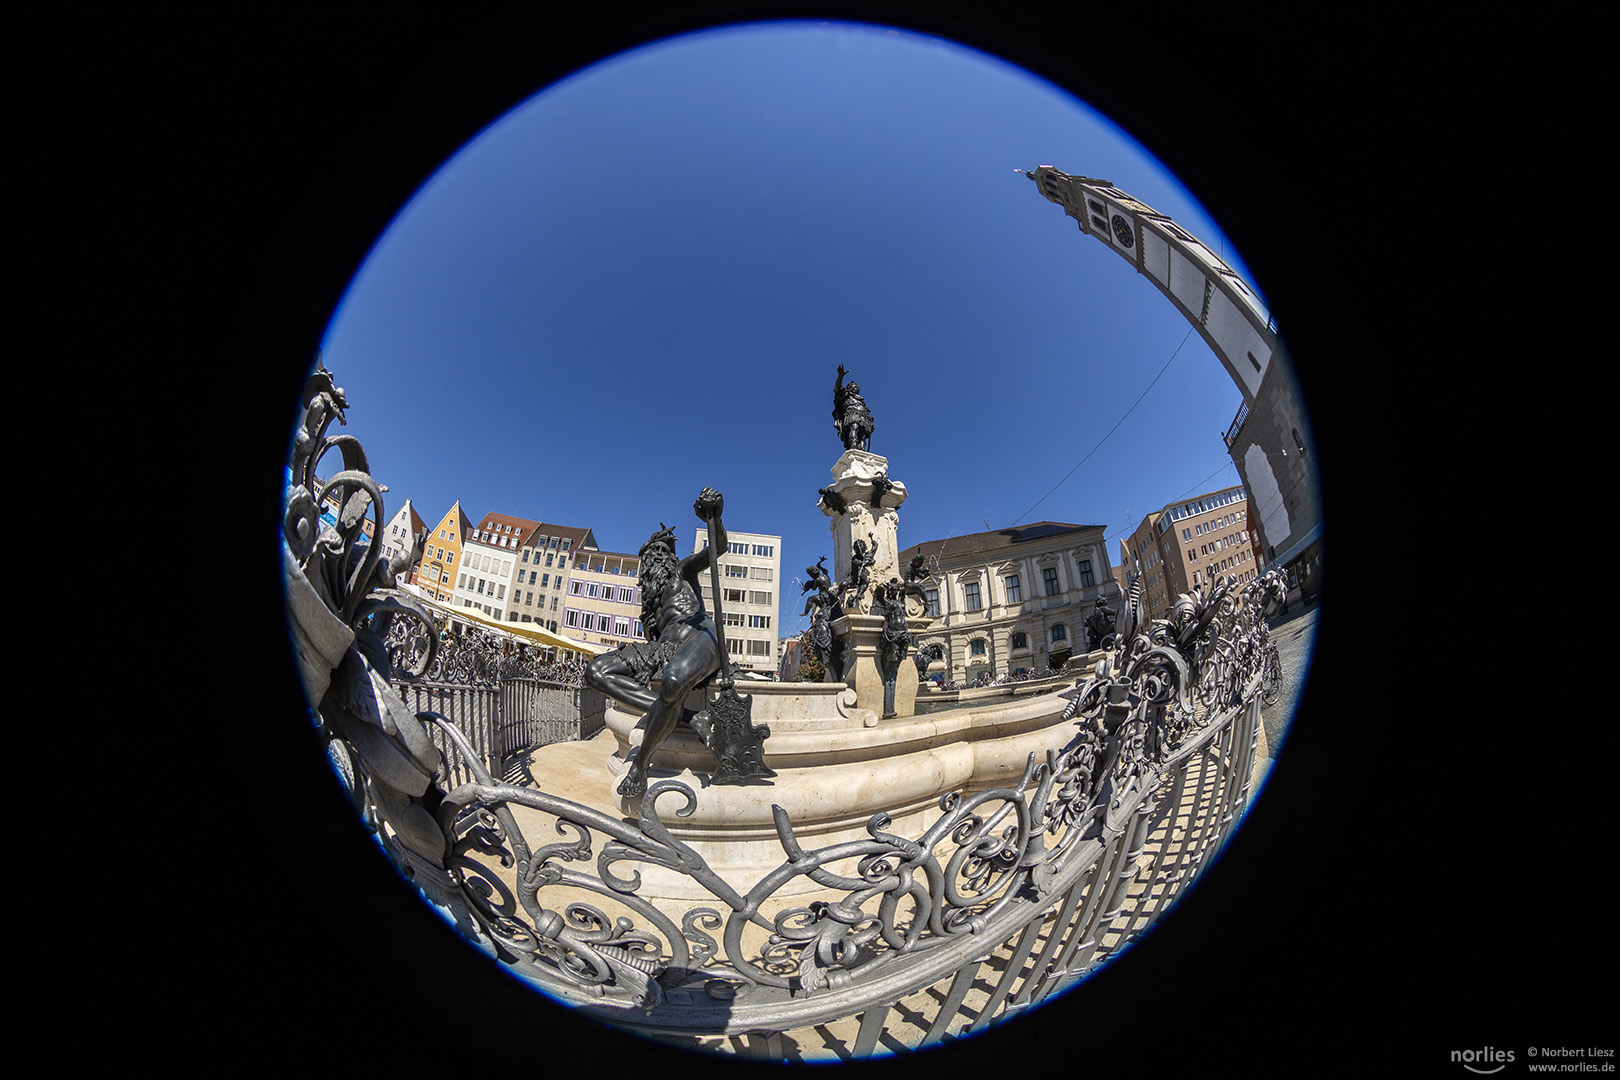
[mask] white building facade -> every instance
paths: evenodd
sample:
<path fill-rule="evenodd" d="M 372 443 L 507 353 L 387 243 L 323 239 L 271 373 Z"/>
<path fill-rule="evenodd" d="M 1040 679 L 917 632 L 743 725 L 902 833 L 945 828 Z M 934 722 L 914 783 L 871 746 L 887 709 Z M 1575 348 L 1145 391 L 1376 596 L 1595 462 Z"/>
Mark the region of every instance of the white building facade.
<path fill-rule="evenodd" d="M 778 660 L 778 604 L 781 581 L 781 536 L 741 532 L 727 528 L 728 551 L 719 561 L 721 590 L 719 609 L 724 624 L 722 628 L 733 668 L 768 675 L 776 671 Z M 717 611 L 707 571 L 701 578 L 704 605 L 712 616 Z M 709 544 L 706 530 L 695 530 L 693 554 Z"/>
<path fill-rule="evenodd" d="M 407 553 L 412 556 L 412 562 L 408 563 L 406 572 L 401 574 L 401 580 L 408 580 L 409 567 L 419 561 L 426 542 L 428 529 L 413 507 L 409 498 L 382 528 L 380 539 L 382 558 L 389 563 Z"/>
<path fill-rule="evenodd" d="M 490 513 L 479 520 L 468 534 L 463 545 L 462 564 L 458 572 L 454 606 L 477 609 L 490 618 L 502 621 L 518 621 L 518 616 L 513 604 L 518 567 L 523 560 L 520 553 L 539 526 L 538 522 L 510 516 Z"/>
<path fill-rule="evenodd" d="M 1104 526 L 1044 522 L 1018 527 L 916 544 L 899 555 L 902 566 L 921 553 L 932 578 L 923 582 L 926 615 L 935 620 L 918 638 L 918 646 L 943 645 L 945 657 L 931 666 L 925 677 L 967 683 L 986 673 L 993 678 L 1023 672 L 1039 676 L 1061 666 L 1072 656 L 1087 653 L 1085 622 L 1100 597 L 1109 608 L 1117 607 L 1119 589 L 1106 548 Z"/>

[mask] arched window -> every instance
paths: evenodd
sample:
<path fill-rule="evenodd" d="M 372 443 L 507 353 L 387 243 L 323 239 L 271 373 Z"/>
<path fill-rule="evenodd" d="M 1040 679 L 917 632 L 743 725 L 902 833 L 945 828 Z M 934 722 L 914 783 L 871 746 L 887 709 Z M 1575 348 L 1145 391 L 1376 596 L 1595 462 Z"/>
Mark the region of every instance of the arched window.
<path fill-rule="evenodd" d="M 1054 625 L 1051 630 L 1051 639 L 1053 643 L 1064 641 L 1068 638 L 1065 624 L 1060 623 Z"/>

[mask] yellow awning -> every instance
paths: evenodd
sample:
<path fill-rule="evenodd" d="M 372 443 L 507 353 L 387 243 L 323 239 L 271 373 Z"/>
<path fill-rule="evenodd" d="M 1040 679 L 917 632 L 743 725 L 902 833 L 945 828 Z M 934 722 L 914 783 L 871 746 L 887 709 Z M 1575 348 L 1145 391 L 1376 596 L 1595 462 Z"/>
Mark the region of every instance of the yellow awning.
<path fill-rule="evenodd" d="M 460 619 L 496 633 L 506 634 L 523 641 L 543 645 L 588 658 L 610 651 L 615 647 L 563 637 L 536 623 L 518 623 L 504 622 L 486 615 L 480 609 L 468 607 L 457 607 L 429 598 L 422 593 L 419 586 L 404 584 L 403 589 L 412 592 L 426 606 L 449 617 Z"/>

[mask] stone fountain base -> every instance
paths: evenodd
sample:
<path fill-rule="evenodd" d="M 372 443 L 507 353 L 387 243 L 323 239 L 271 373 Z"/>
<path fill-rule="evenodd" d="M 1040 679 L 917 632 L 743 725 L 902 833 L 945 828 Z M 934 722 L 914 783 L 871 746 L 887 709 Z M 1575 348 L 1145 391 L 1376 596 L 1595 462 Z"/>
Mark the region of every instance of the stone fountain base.
<path fill-rule="evenodd" d="M 1054 693 L 980 709 L 879 721 L 876 711 L 858 706 L 856 691 L 842 684 L 738 682 L 738 692 L 752 697 L 753 722 L 770 727 L 764 760 L 778 774 L 773 780 L 739 785 L 711 785 L 715 761 L 696 734 L 682 723 L 657 753 L 649 774 L 649 784 L 673 778 L 696 793 L 696 807 L 688 817 L 677 816 L 685 800 L 668 795 L 658 802 L 659 817 L 672 836 L 695 850 L 731 886 L 744 894 L 787 858 L 775 826 L 773 805 L 786 810 L 798 845 L 805 850 L 869 838 L 868 822 L 879 813 L 890 816 L 882 831 L 914 840 L 940 816 L 940 797 L 1017 783 L 1029 756 L 1061 748 L 1073 736 L 1073 725 L 1060 719 L 1067 700 Z M 614 791 L 633 747 L 639 746 L 638 716 L 610 706 L 605 719 L 616 746 L 597 797 L 583 800 L 616 816 L 638 819 L 642 808 Z M 684 900 L 708 895 L 687 876 L 657 865 L 638 863 L 644 897 Z M 781 891 L 782 896 L 825 890 L 802 876 Z M 544 749 L 536 753 L 533 771 L 539 786 L 547 788 Z M 688 707 L 701 704 L 695 694 Z"/>

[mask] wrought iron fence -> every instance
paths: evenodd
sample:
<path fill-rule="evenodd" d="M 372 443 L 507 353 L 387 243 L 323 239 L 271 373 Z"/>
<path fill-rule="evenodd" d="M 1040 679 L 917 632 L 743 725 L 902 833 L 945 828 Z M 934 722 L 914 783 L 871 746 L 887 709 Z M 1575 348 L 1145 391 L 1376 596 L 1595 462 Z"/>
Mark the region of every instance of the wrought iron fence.
<path fill-rule="evenodd" d="M 866 822 L 866 837 L 806 851 L 784 809 L 773 807 L 781 864 L 740 892 L 664 826 L 664 811 L 689 812 L 699 795 L 676 780 L 651 785 L 632 820 L 500 778 L 513 746 L 548 730 L 546 695 L 505 703 L 502 691 L 451 693 L 420 682 L 434 662 L 438 638 L 424 629 L 422 646 L 397 673 L 387 642 L 394 619 L 434 626 L 430 614 L 393 584 L 405 563 L 382 566 L 361 528 L 368 513 L 383 524 L 382 494 L 353 439 L 323 435 L 346 402 L 319 367 L 307 389 L 284 525 L 289 609 L 301 671 L 325 734 L 368 824 L 425 899 L 512 973 L 611 1026 L 689 1042 L 741 1040 L 778 1061 L 804 1055 L 803 1031 L 838 1032 L 851 1058 L 959 1038 L 1041 1002 L 1089 973 L 1150 927 L 1212 860 L 1246 802 L 1263 702 L 1279 675 L 1265 616 L 1281 602 L 1282 581 L 1274 571 L 1238 590 L 1230 577 L 1180 597 L 1165 620 L 1146 620 L 1139 581 L 1131 582 L 1096 664 L 1066 693 L 1065 744 L 1029 757 L 1020 780 L 1003 788 L 941 797 L 936 818 L 914 838 L 895 834 L 885 813 Z M 653 901 L 636 864 L 677 875 L 696 902 Z M 341 448 L 346 467 L 324 483 L 314 480 L 314 463 L 327 448 Z M 341 506 L 337 526 L 322 528 L 316 508 L 329 496 Z M 578 715 L 588 721 L 602 710 L 580 693 Z M 520 829 L 517 811 L 543 824 Z"/>
<path fill-rule="evenodd" d="M 589 688 L 533 679 L 504 679 L 496 688 L 424 682 L 397 682 L 392 685 L 412 714 L 432 713 L 445 717 L 465 736 L 465 746 L 449 737 L 443 729 L 431 730 L 433 743 L 444 759 L 438 779 L 446 788 L 454 788 L 477 778 L 470 761 L 479 760 L 487 774 L 517 782 L 528 781 L 520 758 L 534 749 L 557 742 L 591 738 L 604 728 L 604 701 L 599 693 Z"/>
<path fill-rule="evenodd" d="M 731 912 L 694 906 L 675 924 L 648 913 L 646 929 L 634 930 L 594 905 L 572 903 L 511 937 L 519 922 L 490 919 L 497 944 L 517 947 L 536 964 L 575 965 L 572 978 L 551 978 L 520 960 L 514 966 L 543 988 L 607 1024 L 643 1035 L 781 1061 L 814 1060 L 815 1049 L 836 1044 L 850 1058 L 906 1051 L 967 1036 L 1062 993 L 1147 931 L 1211 861 L 1246 805 L 1259 728 L 1259 697 L 1252 692 L 1147 768 L 1111 769 L 1107 801 L 1077 797 L 1087 786 L 1086 742 L 1028 767 L 1020 784 L 963 801 L 945 800 L 940 820 L 916 842 L 887 834 L 875 818 L 870 840 L 807 853 L 795 847 L 790 822 L 777 821 L 788 860 L 745 896 L 730 895 Z M 520 921 L 529 898 L 548 886 L 588 886 L 593 876 L 562 870 L 560 860 L 590 857 L 589 822 L 564 812 L 583 838 L 530 853 L 494 838 L 503 828 L 488 818 L 474 833 L 541 871 L 523 884 L 505 918 Z M 616 878 L 606 868 L 620 858 L 678 865 L 684 846 L 666 836 L 657 848 L 646 842 L 664 831 L 649 806 L 662 793 L 691 793 L 669 781 L 649 791 L 641 829 L 603 845 L 594 882 L 629 899 L 635 882 Z M 746 932 L 759 926 L 762 903 L 785 882 L 805 873 L 831 890 L 828 899 L 777 911 L 750 956 Z M 450 795 L 494 809 L 493 793 L 470 789 Z M 838 861 L 858 863 L 853 874 L 830 872 Z M 704 933 L 725 924 L 723 944 Z M 507 798 L 509 803 L 536 806 L 550 801 Z"/>

